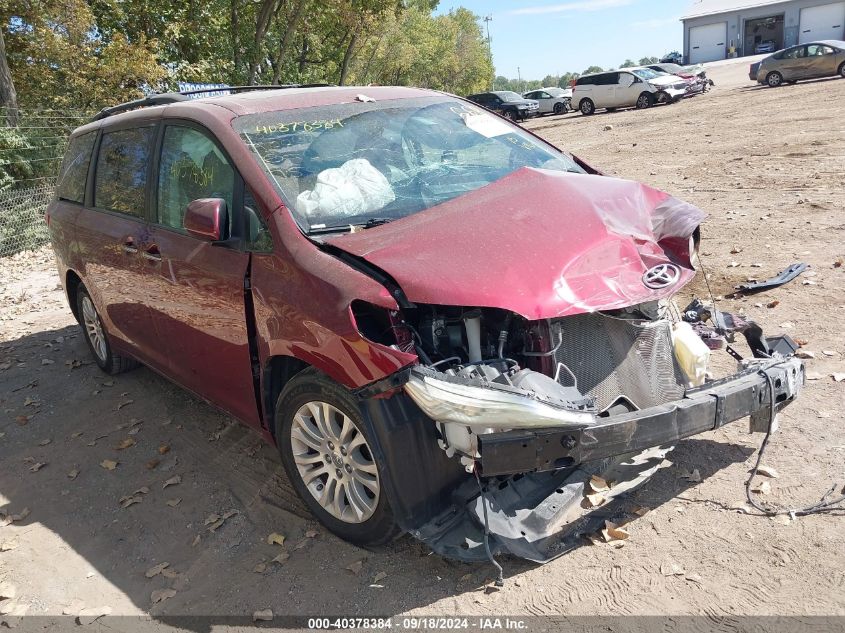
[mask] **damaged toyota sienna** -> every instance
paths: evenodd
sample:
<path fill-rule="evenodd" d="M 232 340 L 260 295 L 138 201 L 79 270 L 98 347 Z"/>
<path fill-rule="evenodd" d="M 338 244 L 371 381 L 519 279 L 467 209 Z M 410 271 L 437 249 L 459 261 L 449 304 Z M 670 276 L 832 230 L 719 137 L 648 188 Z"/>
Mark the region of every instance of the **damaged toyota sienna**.
<path fill-rule="evenodd" d="M 226 95 L 167 93 L 107 109 L 73 133 L 47 219 L 66 296 L 99 368 L 113 374 L 144 364 L 250 426 L 278 449 L 288 477 L 315 517 L 334 533 L 356 544 L 377 546 L 406 531 L 443 556 L 480 562 L 502 552 L 543 563 L 568 551 L 625 495 L 655 472 L 675 442 L 750 416 L 752 429 L 764 431 L 800 391 L 805 372 L 789 337 L 764 337 L 760 328 L 697 303 L 681 311 L 673 298 L 695 275 L 703 211 L 649 186 L 607 176 L 518 126 L 455 96 L 418 88 L 291 87 L 231 88 Z M 748 346 L 730 347 L 730 370 L 720 375 L 710 356 L 714 341 L 742 332 Z M 600 502 L 585 503 L 594 475 L 609 483 Z"/>

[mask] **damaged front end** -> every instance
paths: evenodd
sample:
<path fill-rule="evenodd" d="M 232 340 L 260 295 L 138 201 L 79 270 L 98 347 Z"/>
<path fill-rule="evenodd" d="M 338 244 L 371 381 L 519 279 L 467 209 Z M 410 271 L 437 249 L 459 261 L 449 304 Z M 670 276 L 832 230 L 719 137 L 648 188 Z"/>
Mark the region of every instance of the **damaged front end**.
<path fill-rule="evenodd" d="M 650 478 L 675 442 L 749 416 L 754 430 L 766 430 L 777 412 L 796 398 L 804 381 L 804 368 L 789 337 L 765 338 L 757 325 L 694 302 L 682 312 L 673 297 L 695 274 L 694 262 L 703 212 L 646 186 L 604 177 L 523 170 L 476 192 L 376 230 L 334 238 L 332 245 L 386 272 L 400 301 L 394 311 L 360 302 L 351 307 L 358 329 L 365 338 L 417 356 L 419 363 L 360 395 L 413 404 L 414 414 L 394 402 L 392 415 L 424 420 L 431 443 L 458 475 L 442 476 L 447 467 L 427 453 L 428 469 L 404 446 L 399 450 L 406 478 L 393 477 L 394 482 L 428 478 L 431 503 L 410 503 L 400 485 L 394 494 L 403 527 L 443 555 L 466 560 L 485 560 L 484 533 L 488 524 L 490 548 L 543 563 L 562 554 L 614 513 L 615 500 Z M 743 333 L 752 357 L 744 360 L 727 342 Z M 614 483 L 597 497 L 586 485 L 593 475 Z M 505 255 L 486 246 L 505 241 L 510 249 Z M 728 353 L 717 363 L 710 355 L 720 346 Z M 383 441 L 397 447 L 398 426 Z M 393 424 L 386 413 L 375 427 Z M 424 242 L 425 262 L 415 257 Z"/>
<path fill-rule="evenodd" d="M 501 310 L 416 306 L 420 318 L 413 324 L 403 321 L 395 327 L 407 330 L 424 361 L 409 370 L 402 390 L 436 426 L 439 448 L 484 482 L 484 495 L 472 476 L 454 489 L 445 510 L 412 532 L 441 554 L 465 560 L 481 560 L 487 557 L 483 545 L 484 507 L 487 501 L 491 548 L 543 563 L 577 545 L 578 535 L 592 531 L 614 510 L 613 500 L 644 482 L 656 471 L 675 442 L 750 415 L 763 431 L 773 409 L 777 412 L 796 397 L 804 379 L 802 361 L 775 351 L 769 356 L 739 361 L 736 373 L 721 379 L 706 379 L 684 369 L 685 342 L 678 333 L 688 325 L 674 317 L 668 301 L 623 309 L 533 322 Z M 595 475 L 613 483 L 612 488 L 588 502 L 587 482 Z M 780 339 L 766 339 L 768 350 L 790 350 Z"/>

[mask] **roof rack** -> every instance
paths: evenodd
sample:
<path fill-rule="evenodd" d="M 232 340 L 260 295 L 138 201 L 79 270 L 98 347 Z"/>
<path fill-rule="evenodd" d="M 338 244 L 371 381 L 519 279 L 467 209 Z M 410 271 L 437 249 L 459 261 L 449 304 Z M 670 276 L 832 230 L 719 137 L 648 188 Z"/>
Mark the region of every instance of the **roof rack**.
<path fill-rule="evenodd" d="M 332 85 L 325 83 L 312 83 L 308 84 L 256 85 L 221 87 L 214 87 L 176 92 L 161 93 L 113 106 L 104 108 L 93 117 L 91 121 L 97 121 L 110 116 L 140 108 L 187 101 L 191 95 L 226 92 L 233 94 L 244 92 L 270 90 L 278 90 L 296 88 L 326 87 Z"/>

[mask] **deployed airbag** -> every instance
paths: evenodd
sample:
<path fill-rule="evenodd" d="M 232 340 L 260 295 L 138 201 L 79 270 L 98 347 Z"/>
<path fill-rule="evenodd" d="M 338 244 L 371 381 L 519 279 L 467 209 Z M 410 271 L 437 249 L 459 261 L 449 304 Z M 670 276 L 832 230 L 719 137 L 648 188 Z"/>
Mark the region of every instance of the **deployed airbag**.
<path fill-rule="evenodd" d="M 391 186 L 386 177 L 367 160 L 359 158 L 348 161 L 339 167 L 325 170 L 319 173 L 313 190 L 304 190 L 297 198 L 297 210 L 311 218 L 346 216 L 349 217 L 363 215 L 380 209 L 395 200 L 395 195 Z"/>

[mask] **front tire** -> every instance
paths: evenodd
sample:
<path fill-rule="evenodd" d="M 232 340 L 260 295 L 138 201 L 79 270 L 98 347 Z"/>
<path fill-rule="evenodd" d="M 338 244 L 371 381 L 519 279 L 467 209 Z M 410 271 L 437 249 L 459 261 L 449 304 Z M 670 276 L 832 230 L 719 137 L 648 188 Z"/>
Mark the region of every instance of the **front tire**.
<path fill-rule="evenodd" d="M 579 109 L 582 115 L 589 116 L 595 114 L 595 105 L 591 99 L 586 98 L 582 99 L 579 105 Z"/>
<path fill-rule="evenodd" d="M 654 104 L 654 98 L 652 94 L 645 92 L 638 97 L 636 104 L 636 109 L 646 109 L 650 107 Z"/>
<path fill-rule="evenodd" d="M 366 429 L 356 399 L 345 389 L 314 369 L 306 369 L 290 380 L 278 398 L 275 417 L 276 438 L 285 470 L 296 491 L 319 521 L 339 537 L 357 545 L 374 546 L 390 542 L 399 532 L 387 499 L 383 474 L 372 449 L 373 442 Z"/>
<path fill-rule="evenodd" d="M 555 115 L 559 115 L 564 114 L 568 111 L 568 108 L 562 103 L 555 103 L 553 108 L 553 112 Z"/>
<path fill-rule="evenodd" d="M 105 327 L 89 293 L 85 287 L 80 285 L 76 293 L 77 311 L 81 328 L 90 351 L 100 369 L 109 374 L 114 375 L 138 367 L 139 363 L 133 359 L 117 354 L 112 350 Z"/>
<path fill-rule="evenodd" d="M 768 86 L 774 88 L 779 87 L 783 84 L 784 80 L 782 74 L 776 71 L 774 71 L 769 73 L 766 77 L 766 82 Z"/>

